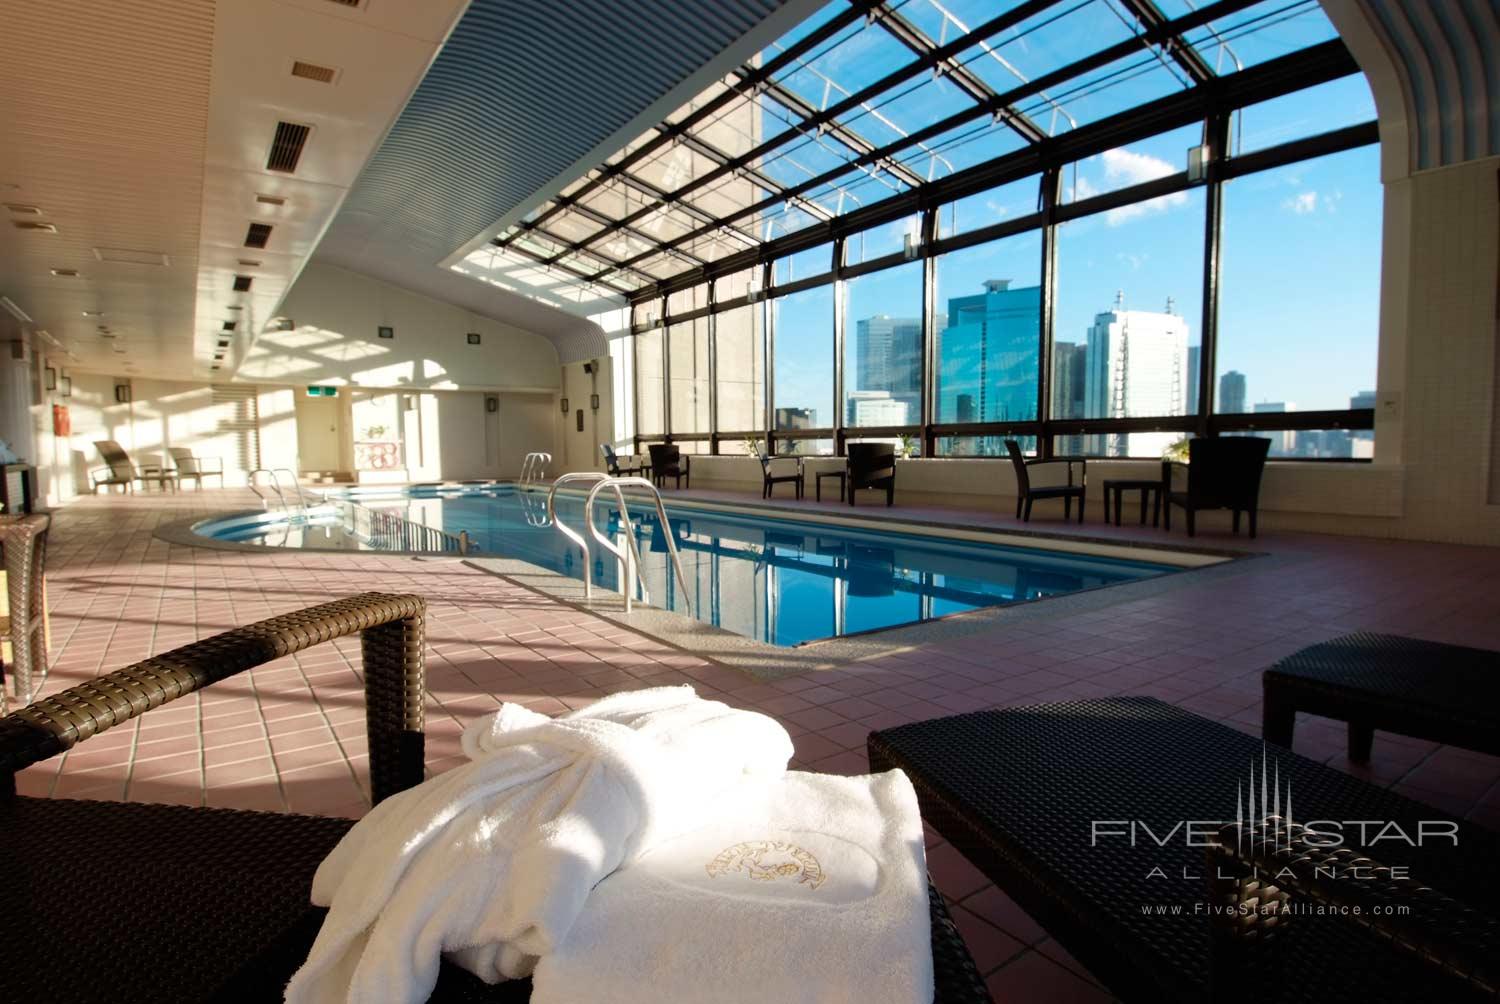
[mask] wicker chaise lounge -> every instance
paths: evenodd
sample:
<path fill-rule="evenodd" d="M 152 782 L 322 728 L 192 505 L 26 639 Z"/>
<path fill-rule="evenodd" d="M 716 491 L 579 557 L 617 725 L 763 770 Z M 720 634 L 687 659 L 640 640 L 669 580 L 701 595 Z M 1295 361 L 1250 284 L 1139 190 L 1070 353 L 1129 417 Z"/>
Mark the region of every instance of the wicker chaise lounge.
<path fill-rule="evenodd" d="M 1462 961 L 1476 957 L 1475 942 L 1489 945 L 1491 959 L 1500 957 L 1500 835 L 1153 698 L 1125 697 L 1006 708 L 934 719 L 875 732 L 867 740 L 872 769 L 904 768 L 914 784 L 926 823 L 948 840 L 1114 994 L 1128 1002 L 1294 1002 L 1461 1001 L 1479 993 Z M 1410 877 L 1385 890 L 1321 882 L 1316 873 L 1278 887 L 1265 866 L 1282 852 L 1251 846 L 1228 848 L 1230 891 L 1214 880 L 1225 857 L 1215 838 L 1240 810 L 1253 828 L 1263 819 L 1258 795 L 1244 811 L 1247 785 L 1276 805 L 1269 786 L 1289 796 L 1292 814 L 1344 839 L 1334 847 L 1325 836 L 1322 850 L 1347 866 L 1361 858 L 1380 879 L 1379 865 L 1407 869 Z M 1253 915 L 1217 919 L 1210 907 L 1237 903 L 1246 910 L 1280 893 L 1315 904 L 1352 900 L 1410 907 L 1411 913 L 1368 925 L 1328 911 L 1295 915 L 1278 932 L 1255 928 Z M 1392 947 L 1393 938 L 1417 949 L 1413 953 Z"/>
<path fill-rule="evenodd" d="M 356 632 L 361 634 L 371 789 L 376 801 L 423 780 L 424 602 L 417 596 L 368 593 L 238 628 L 130 666 L 53 695 L 0 720 L 0 889 L 8 906 L 0 914 L 0 1000 L 87 1002 L 279 1001 L 286 981 L 306 956 L 324 913 L 308 904 L 311 878 L 321 860 L 353 823 L 347 819 L 175 806 L 22 797 L 15 794 L 14 773 L 176 698 L 280 657 Z M 940 1002 L 983 1002 L 991 1000 L 939 896 L 932 891 L 933 948 Z M 444 964 L 433 1001 L 522 1002 L 530 996 L 529 980 L 488 987 L 464 971 Z"/>

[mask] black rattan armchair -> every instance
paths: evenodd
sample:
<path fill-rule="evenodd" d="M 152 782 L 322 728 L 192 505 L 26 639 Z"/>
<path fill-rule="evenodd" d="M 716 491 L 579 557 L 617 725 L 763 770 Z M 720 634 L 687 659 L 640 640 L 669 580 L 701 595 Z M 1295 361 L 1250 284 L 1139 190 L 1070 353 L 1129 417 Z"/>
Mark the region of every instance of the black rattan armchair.
<path fill-rule="evenodd" d="M 677 488 L 682 488 L 685 480 L 690 481 L 689 470 L 678 446 L 670 444 L 651 444 L 648 448 L 650 457 L 651 479 L 659 488 L 667 477 L 673 478 Z"/>
<path fill-rule="evenodd" d="M 0 1000 L 91 1002 L 281 1001 L 285 983 L 306 957 L 325 912 L 308 904 L 311 880 L 319 863 L 353 824 L 349 819 L 181 806 L 23 797 L 15 794 L 14 773 L 176 698 L 280 657 L 356 632 L 361 636 L 372 799 L 377 801 L 421 781 L 424 773 L 424 601 L 417 596 L 368 593 L 274 618 L 214 636 L 70 688 L 0 719 L 0 889 L 8 906 L 0 912 Z M 987 1002 L 991 999 L 939 895 L 929 890 L 938 1002 Z M 523 1002 L 530 998 L 529 980 L 490 985 L 445 962 L 432 1001 Z"/>
<path fill-rule="evenodd" d="M 1177 463 L 1164 463 L 1164 529 L 1170 531 L 1172 505 L 1185 509 L 1188 535 L 1195 536 L 1195 515 L 1201 509 L 1230 509 L 1233 513 L 1233 532 L 1239 533 L 1241 512 L 1248 513 L 1250 538 L 1256 537 L 1259 488 L 1271 440 L 1266 438 L 1230 436 L 1190 439 L 1186 490 L 1173 490 L 1172 482 L 1174 473 L 1185 465 Z"/>
<path fill-rule="evenodd" d="M 1026 460 L 1017 441 L 1008 439 L 1004 442 L 1013 467 L 1017 484 L 1017 518 L 1029 522 L 1033 501 L 1061 498 L 1064 502 L 1064 520 L 1070 519 L 1073 499 L 1077 498 L 1079 510 L 1078 522 L 1082 523 L 1084 518 L 1086 491 L 1086 461 L 1080 457 L 1062 457 Z M 1057 463 L 1067 464 L 1067 485 L 1033 487 L 1030 483 L 1030 468 Z M 1074 484 L 1073 466 L 1076 462 L 1079 467 L 1079 482 Z"/>
<path fill-rule="evenodd" d="M 895 451 L 889 443 L 849 443 L 848 448 L 848 499 L 850 506 L 854 505 L 856 492 L 860 489 L 884 489 L 886 493 L 886 503 L 888 507 L 893 504 L 895 483 Z"/>

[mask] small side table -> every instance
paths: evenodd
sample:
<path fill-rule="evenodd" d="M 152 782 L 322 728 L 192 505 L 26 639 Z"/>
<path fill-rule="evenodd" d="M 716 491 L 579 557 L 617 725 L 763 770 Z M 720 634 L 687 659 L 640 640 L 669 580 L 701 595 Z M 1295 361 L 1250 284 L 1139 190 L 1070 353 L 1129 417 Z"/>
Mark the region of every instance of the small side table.
<path fill-rule="evenodd" d="M 1158 479 L 1105 479 L 1103 483 L 1104 520 L 1107 525 L 1109 521 L 1111 492 L 1114 498 L 1114 525 L 1121 525 L 1122 496 L 1125 491 L 1137 491 L 1141 492 L 1140 521 L 1141 525 L 1145 525 L 1145 517 L 1148 504 L 1152 506 L 1152 527 L 1159 527 L 1162 498 L 1162 481 Z"/>
<path fill-rule="evenodd" d="M 839 485 L 839 502 L 844 501 L 847 483 L 847 469 L 842 469 L 818 471 L 815 475 L 815 493 L 817 501 L 821 501 L 821 483 L 824 478 L 837 478 Z"/>

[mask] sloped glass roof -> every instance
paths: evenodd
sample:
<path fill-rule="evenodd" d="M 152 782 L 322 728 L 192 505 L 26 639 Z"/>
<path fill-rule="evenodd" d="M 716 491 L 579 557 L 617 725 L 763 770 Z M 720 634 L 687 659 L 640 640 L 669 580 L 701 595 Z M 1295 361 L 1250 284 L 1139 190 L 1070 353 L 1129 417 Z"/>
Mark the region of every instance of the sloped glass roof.
<path fill-rule="evenodd" d="M 1337 36 L 1316 0 L 889 0 L 834 0 L 498 236 L 484 254 L 541 268 L 549 283 L 573 279 L 600 295 L 628 295 L 654 283 L 1133 108 Z"/>

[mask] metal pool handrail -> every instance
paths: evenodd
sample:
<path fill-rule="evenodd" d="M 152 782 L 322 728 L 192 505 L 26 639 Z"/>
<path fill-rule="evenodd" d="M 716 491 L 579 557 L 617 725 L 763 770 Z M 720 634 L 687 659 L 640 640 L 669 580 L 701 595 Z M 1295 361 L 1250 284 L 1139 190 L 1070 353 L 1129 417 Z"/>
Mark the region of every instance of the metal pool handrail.
<path fill-rule="evenodd" d="M 659 491 L 650 481 L 639 477 L 606 477 L 594 485 L 585 502 L 585 525 L 597 542 L 624 564 L 624 573 L 621 582 L 625 613 L 631 612 L 633 588 L 638 584 L 641 590 L 643 602 L 650 603 L 648 588 L 640 569 L 640 559 L 633 526 L 622 488 L 645 488 L 653 501 L 683 597 L 691 615 L 691 600 L 685 587 L 685 575 L 673 534 Z M 605 489 L 613 489 L 625 529 L 627 547 L 622 548 L 614 544 L 597 528 L 592 519 L 593 506 L 598 494 Z"/>
<path fill-rule="evenodd" d="M 547 495 L 546 510 L 547 517 L 560 532 L 581 549 L 583 557 L 584 596 L 586 601 L 592 600 L 592 570 L 589 545 L 581 533 L 568 526 L 557 517 L 555 509 L 555 496 L 559 487 L 567 483 L 581 481 L 609 481 L 609 475 L 598 472 L 571 472 L 561 475 L 552 482 Z"/>
<path fill-rule="evenodd" d="M 394 540 L 402 545 L 391 550 L 468 554 L 474 547 L 466 530 L 455 534 L 424 525 L 387 511 L 373 509 L 347 499 L 330 497 L 326 500 L 343 508 L 346 517 L 344 525 L 346 531 L 373 541 L 383 537 L 388 542 Z"/>
<path fill-rule="evenodd" d="M 248 485 L 262 502 L 263 508 L 268 509 L 266 496 L 256 487 L 255 480 L 256 474 L 268 474 L 273 489 L 281 505 L 285 517 L 289 522 L 292 517 L 291 511 L 280 485 L 279 478 L 274 470 L 263 468 L 256 468 L 248 473 Z"/>
<path fill-rule="evenodd" d="M 546 476 L 546 468 L 552 461 L 552 454 L 545 452 L 532 452 L 527 454 L 523 462 L 519 482 L 524 486 Z"/>

